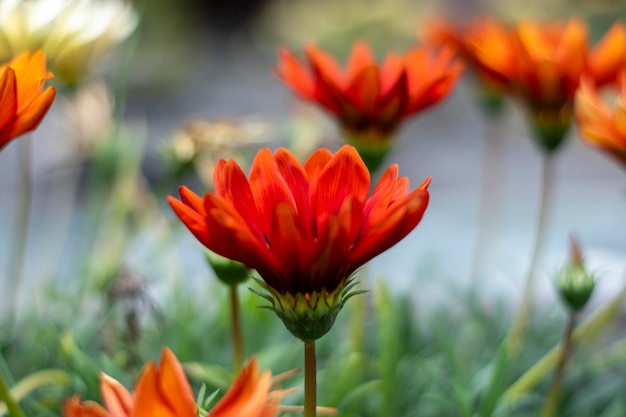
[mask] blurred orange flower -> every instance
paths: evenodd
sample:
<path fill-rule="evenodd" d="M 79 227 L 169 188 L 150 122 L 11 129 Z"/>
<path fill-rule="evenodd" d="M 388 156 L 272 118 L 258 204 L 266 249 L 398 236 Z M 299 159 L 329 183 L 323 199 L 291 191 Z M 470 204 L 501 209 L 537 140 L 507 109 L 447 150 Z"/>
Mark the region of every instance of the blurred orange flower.
<path fill-rule="evenodd" d="M 511 93 L 521 98 L 530 112 L 531 124 L 541 145 L 548 152 L 555 150 L 560 144 L 571 124 L 573 98 L 582 75 L 595 77 L 594 81 L 599 84 L 611 81 L 615 76 L 626 56 L 623 42 L 626 37 L 624 26 L 617 22 L 596 47 L 590 48 L 588 44 L 587 25 L 579 19 L 572 19 L 566 22 L 520 22 L 512 32 L 510 63 L 503 62 L 501 54 L 487 53 L 479 56 L 480 66 L 484 69 Z"/>
<path fill-rule="evenodd" d="M 294 54 L 286 49 L 279 50 L 278 77 L 289 87 L 303 98 L 318 104 L 337 117 L 349 141 L 356 145 L 388 146 L 388 141 L 405 118 L 438 102 L 448 95 L 462 70 L 461 64 L 454 60 L 453 50 L 445 49 L 435 55 L 425 48 L 416 48 L 403 55 L 389 53 L 382 64 L 377 63 L 369 46 L 361 42 L 354 45 L 345 70 L 341 70 L 332 56 L 315 45 L 310 45 L 305 48 L 307 63 L 301 63 Z"/>
<path fill-rule="evenodd" d="M 22 52 L 6 65 L 0 67 L 0 105 L 2 109 L 0 116 L 0 151 L 4 148 L 11 140 L 36 128 L 41 121 L 53 102 L 56 92 L 52 86 L 44 90 L 44 84 L 46 80 L 52 78 L 52 74 L 46 70 L 46 61 L 43 52 L 39 50 L 33 53 Z"/>
<path fill-rule="evenodd" d="M 622 72 L 618 84 L 619 92 L 613 103 L 609 103 L 601 98 L 596 86 L 589 78 L 583 78 L 581 85 L 575 96 L 575 114 L 581 136 L 587 143 L 604 151 L 618 160 L 626 167 L 626 72 Z"/>
<path fill-rule="evenodd" d="M 317 150 L 302 166 L 287 149 L 279 149 L 273 155 L 269 149 L 260 150 L 255 159 L 248 179 L 234 160 L 220 161 L 215 170 L 214 191 L 201 198 L 185 187 L 180 188 L 181 202 L 171 196 L 168 201 L 178 216 L 200 242 L 216 253 L 244 264 L 259 273 L 278 308 L 289 305 L 310 313 L 309 309 L 316 310 L 321 317 L 330 311 L 336 316 L 345 299 L 341 294 L 349 287 L 350 277 L 360 266 L 397 243 L 417 226 L 428 204 L 428 180 L 410 193 L 407 177 L 399 177 L 397 164 L 388 168 L 370 196 L 370 174 L 355 148 L 345 145 L 334 155 L 326 149 Z M 284 322 L 283 312 L 275 310 Z M 274 297 L 290 297 L 281 301 Z"/>
<path fill-rule="evenodd" d="M 514 55 L 511 32 L 508 26 L 495 19 L 486 17 L 479 17 L 464 25 L 458 25 L 442 19 L 436 21 L 428 26 L 424 39 L 427 44 L 432 44 L 438 47 L 448 47 L 454 49 L 467 64 L 478 73 L 481 79 L 491 88 L 502 90 L 504 87 L 500 73 L 512 73 L 514 69 Z"/>
<path fill-rule="evenodd" d="M 102 374 L 101 389 L 106 409 L 98 404 L 90 401 L 83 402 L 77 397 L 73 397 L 64 404 L 65 417 L 194 417 L 199 416 L 191 388 L 180 364 L 174 354 L 167 347 L 162 354 L 161 362 L 158 367 L 152 362 L 147 365 L 139 379 L 133 396 L 117 381 L 106 375 Z M 270 371 L 260 372 L 256 359 L 252 358 L 223 397 L 211 411 L 211 415 L 217 417 L 272 417 L 277 416 L 281 393 L 277 391 L 272 392 L 272 379 Z"/>

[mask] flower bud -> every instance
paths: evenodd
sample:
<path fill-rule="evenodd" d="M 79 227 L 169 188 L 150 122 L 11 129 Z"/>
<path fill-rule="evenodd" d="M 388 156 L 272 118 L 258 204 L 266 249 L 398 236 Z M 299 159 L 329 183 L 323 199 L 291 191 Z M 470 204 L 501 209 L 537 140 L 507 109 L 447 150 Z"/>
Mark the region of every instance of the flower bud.
<path fill-rule="evenodd" d="M 595 286 L 595 280 L 592 274 L 588 273 L 585 268 L 578 243 L 572 238 L 571 245 L 571 258 L 569 262 L 558 275 L 557 282 L 557 286 L 561 297 L 563 301 L 569 309 L 575 312 L 582 310 L 590 298 Z"/>
<path fill-rule="evenodd" d="M 228 285 L 236 285 L 245 282 L 251 274 L 251 270 L 245 267 L 242 263 L 235 261 L 229 259 L 208 250 L 205 257 L 215 273 L 215 274 L 220 281 Z"/>

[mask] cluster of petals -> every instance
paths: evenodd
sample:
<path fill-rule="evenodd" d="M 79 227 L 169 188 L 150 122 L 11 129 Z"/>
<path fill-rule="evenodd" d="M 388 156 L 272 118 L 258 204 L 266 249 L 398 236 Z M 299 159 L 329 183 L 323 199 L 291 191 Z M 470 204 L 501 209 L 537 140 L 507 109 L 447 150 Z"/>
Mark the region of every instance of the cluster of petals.
<path fill-rule="evenodd" d="M 52 87 L 44 88 L 45 81 L 52 78 L 52 74 L 46 70 L 46 59 L 43 52 L 39 50 L 33 53 L 22 52 L 6 65 L 0 67 L 0 118 L 0 151 L 4 148 L 11 140 L 33 130 L 38 126 L 53 102 L 56 92 Z"/>
<path fill-rule="evenodd" d="M 596 85 L 588 78 L 583 78 L 580 87 L 575 96 L 575 115 L 581 137 L 589 144 L 602 150 L 615 158 L 626 167 L 626 72 L 622 72 L 617 83 L 618 90 L 617 95 L 611 103 L 602 97 Z"/>
<path fill-rule="evenodd" d="M 509 28 L 497 19 L 482 17 L 471 20 L 465 25 L 461 26 L 443 19 L 437 20 L 428 26 L 424 39 L 427 44 L 432 44 L 438 47 L 449 47 L 456 51 L 465 63 L 479 74 L 483 82 L 492 88 L 503 89 L 501 77 L 493 73 L 492 68 L 503 69 L 511 66 L 514 59 L 514 52 L 512 46 L 512 39 Z"/>
<path fill-rule="evenodd" d="M 371 50 L 367 44 L 360 42 L 354 45 L 344 72 L 331 55 L 315 45 L 308 45 L 305 49 L 306 61 L 302 62 L 289 50 L 283 49 L 279 53 L 278 75 L 283 82 L 304 99 L 317 103 L 338 118 L 343 128 L 352 135 L 366 133 L 371 137 L 375 135 L 386 140 L 396 129 L 403 119 L 438 102 L 447 96 L 453 87 L 462 69 L 461 64 L 456 60 L 451 49 L 444 49 L 436 53 L 426 48 L 415 48 L 404 55 L 389 53 L 382 64 L 377 63 Z"/>
<path fill-rule="evenodd" d="M 591 77 L 598 85 L 613 81 L 626 57 L 626 51 L 623 46 L 626 42 L 626 29 L 622 23 L 616 23 L 596 46 L 590 47 L 588 40 L 587 25 L 579 19 L 572 19 L 566 22 L 520 22 L 511 32 L 512 59 L 508 62 L 504 59 L 492 58 L 496 54 L 485 53 L 479 56 L 482 65 L 490 70 L 492 75 L 513 91 L 521 94 L 532 108 L 558 108 L 572 101 L 582 75 Z"/>
<path fill-rule="evenodd" d="M 61 81 L 71 84 L 78 82 L 88 73 L 103 54 L 130 35 L 138 23 L 138 17 L 131 3 L 127 0 L 27 0 L 1 0 L 0 5 L 0 60 L 7 60 L 22 50 L 42 49 L 48 57 L 50 66 Z"/>
<path fill-rule="evenodd" d="M 551 21 L 543 22 L 523 21 L 511 28 L 492 19 L 481 18 L 476 20 L 463 28 L 443 24 L 436 27 L 434 39 L 456 47 L 469 63 L 493 82 L 522 97 L 534 109 L 547 108 L 558 109 L 571 101 L 579 84 L 581 76 L 587 76 L 599 85 L 611 82 L 615 79 L 619 70 L 626 62 L 626 26 L 617 22 L 596 45 L 590 47 L 588 39 L 588 29 L 585 22 L 576 18 L 565 21 Z"/>
<path fill-rule="evenodd" d="M 182 368 L 174 354 L 168 349 L 164 349 L 159 367 L 152 362 L 146 366 L 137 383 L 134 395 L 113 378 L 103 374 L 101 380 L 101 392 L 106 408 L 92 401 L 83 402 L 76 396 L 65 402 L 65 417 L 195 417 L 199 415 L 191 388 Z M 278 412 L 279 403 L 281 398 L 279 392 L 271 392 L 272 378 L 270 371 L 260 372 L 258 363 L 253 357 L 240 373 L 231 387 L 211 411 L 211 417 L 275 417 Z"/>
<path fill-rule="evenodd" d="M 345 145 L 334 155 L 326 149 L 317 150 L 303 165 L 286 149 L 279 149 L 273 153 L 268 149 L 260 150 L 254 161 L 248 178 L 234 160 L 220 161 L 215 169 L 214 192 L 208 193 L 202 198 L 183 186 L 180 190 L 181 201 L 170 196 L 169 202 L 180 219 L 207 248 L 223 256 L 241 262 L 251 269 L 256 269 L 267 285 L 283 294 L 308 294 L 333 291 L 346 282 L 354 271 L 366 262 L 397 243 L 417 226 L 428 204 L 429 195 L 427 190 L 429 179 L 413 191 L 409 191 L 409 180 L 405 177 L 398 177 L 398 168 L 396 164 L 387 169 L 370 195 L 370 174 L 355 148 Z"/>

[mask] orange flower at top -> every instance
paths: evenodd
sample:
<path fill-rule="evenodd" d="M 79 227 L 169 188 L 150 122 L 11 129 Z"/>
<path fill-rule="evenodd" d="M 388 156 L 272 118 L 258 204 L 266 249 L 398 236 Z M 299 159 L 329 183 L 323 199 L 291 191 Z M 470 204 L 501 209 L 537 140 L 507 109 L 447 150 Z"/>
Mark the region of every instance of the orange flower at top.
<path fill-rule="evenodd" d="M 307 63 L 301 63 L 291 51 L 284 49 L 279 52 L 278 75 L 285 84 L 306 100 L 316 102 L 337 117 L 349 140 L 357 145 L 388 146 L 388 141 L 405 118 L 434 104 L 446 97 L 454 85 L 462 69 L 460 63 L 454 61 L 452 51 L 446 48 L 435 56 L 426 49 L 416 48 L 403 55 L 389 53 L 382 64 L 377 64 L 369 46 L 364 43 L 356 43 L 348 60 L 346 70 L 342 71 L 334 60 L 328 53 L 316 46 L 310 45 L 305 48 Z"/>
<path fill-rule="evenodd" d="M 164 349 L 159 367 L 151 362 L 145 368 L 137 384 L 134 396 L 115 380 L 103 374 L 102 376 L 101 389 L 106 409 L 95 402 L 81 402 L 77 396 L 65 402 L 65 417 L 197 417 L 198 413 L 192 391 L 181 366 L 174 354 L 168 349 Z M 272 379 L 270 371 L 260 372 L 257 361 L 253 357 L 239 375 L 231 387 L 211 411 L 212 417 L 275 417 L 278 412 L 278 407 L 281 397 L 281 392 L 271 392 Z"/>
<path fill-rule="evenodd" d="M 510 73 L 514 64 L 514 52 L 512 46 L 512 38 L 510 29 L 505 25 L 497 20 L 485 17 L 481 17 L 473 20 L 466 25 L 457 25 L 444 20 L 437 21 L 433 24 L 429 25 L 425 39 L 426 42 L 441 47 L 450 47 L 457 51 L 463 60 L 476 71 L 488 87 L 500 90 L 504 88 L 501 77 L 497 75 L 501 72 Z M 485 65 L 486 61 L 490 64 Z"/>
<path fill-rule="evenodd" d="M 616 24 L 595 48 L 590 48 L 588 44 L 586 23 L 577 19 L 572 19 L 567 22 L 520 22 L 512 33 L 512 51 L 510 64 L 506 65 L 499 55 L 484 54 L 478 57 L 482 66 L 511 93 L 520 97 L 526 105 L 530 113 L 531 123 L 539 142 L 547 152 L 551 152 L 559 146 L 571 124 L 573 97 L 582 76 L 596 77 L 595 83 L 604 83 L 613 80 L 626 56 L 623 43 L 626 38 L 626 30 L 622 24 Z"/>
<path fill-rule="evenodd" d="M 589 144 L 599 148 L 614 157 L 626 168 L 626 72 L 622 72 L 618 84 L 619 90 L 618 95 L 612 104 L 602 99 L 599 93 L 591 80 L 584 77 L 575 98 L 575 114 L 581 136 Z"/>
<path fill-rule="evenodd" d="M 257 270 L 265 283 L 275 310 L 292 333 L 303 340 L 315 340 L 329 330 L 322 318 L 332 316 L 333 321 L 342 305 L 352 274 L 363 264 L 394 245 L 415 228 L 421 219 L 428 202 L 428 180 L 410 193 L 407 177 L 399 177 L 396 164 L 387 169 L 370 196 L 370 174 L 355 148 L 345 145 L 334 155 L 326 149 L 317 150 L 302 166 L 287 149 L 279 149 L 274 154 L 268 149 L 261 149 L 255 159 L 248 179 L 235 161 L 219 161 L 214 176 L 214 191 L 201 198 L 185 187 L 180 188 L 181 201 L 170 196 L 169 201 L 176 214 L 195 236 L 210 250 Z M 298 316 L 304 312 L 311 320 L 310 327 L 323 326 L 304 336 L 284 319 L 292 313 Z"/>
<path fill-rule="evenodd" d="M 33 130 L 37 127 L 52 104 L 56 91 L 51 86 L 44 90 L 44 84 L 46 80 L 52 78 L 52 74 L 46 71 L 46 61 L 43 52 L 39 50 L 33 53 L 24 52 L 15 57 L 9 64 L 0 67 L 0 151 L 13 139 Z"/>

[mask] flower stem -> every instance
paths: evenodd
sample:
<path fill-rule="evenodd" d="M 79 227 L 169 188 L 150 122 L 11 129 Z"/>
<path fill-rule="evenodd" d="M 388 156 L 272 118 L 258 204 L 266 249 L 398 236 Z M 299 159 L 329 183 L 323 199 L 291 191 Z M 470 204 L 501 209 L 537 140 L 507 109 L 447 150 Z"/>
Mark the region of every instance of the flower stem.
<path fill-rule="evenodd" d="M 547 229 L 546 224 L 553 200 L 555 177 L 555 165 L 554 156 L 544 152 L 542 162 L 541 192 L 539 200 L 539 211 L 537 219 L 533 244 L 530 261 L 526 277 L 520 306 L 515 316 L 508 336 L 507 345 L 507 350 L 510 358 L 517 357 L 522 348 L 527 328 L 529 323 L 533 305 L 533 300 L 534 282 L 539 264 L 540 256 L 544 249 Z"/>
<path fill-rule="evenodd" d="M 233 352 L 234 370 L 237 375 L 239 373 L 243 359 L 243 340 L 241 328 L 240 311 L 238 292 L 238 284 L 231 284 L 229 287 L 230 303 L 233 344 Z"/>
<path fill-rule="evenodd" d="M 19 296 L 24 274 L 23 268 L 27 247 L 27 239 L 30 214 L 30 209 L 32 197 L 32 173 L 31 169 L 32 161 L 31 155 L 30 136 L 21 138 L 18 144 L 19 186 L 20 195 L 19 196 L 16 217 L 13 244 L 9 246 L 13 249 L 9 257 L 9 279 L 13 280 L 13 287 L 11 300 L 13 300 L 13 304 L 9 311 L 9 320 L 7 324 L 9 328 L 8 334 L 10 338 L 14 324 L 19 303 Z"/>
<path fill-rule="evenodd" d="M 317 390 L 316 385 L 316 373 L 317 369 L 316 364 L 316 360 L 315 341 L 304 341 L 304 417 L 316 417 L 316 394 Z"/>
<path fill-rule="evenodd" d="M 19 406 L 17 402 L 13 397 L 3 377 L 2 372 L 0 372 L 0 399 L 6 404 L 8 411 L 10 417 L 25 417 L 24 413 Z"/>
<path fill-rule="evenodd" d="M 560 351 L 559 357 L 550 386 L 547 397 L 541 412 L 541 417 L 552 417 L 556 416 L 561 395 L 561 382 L 565 367 L 574 345 L 573 336 L 572 338 L 576 322 L 576 312 L 570 312 L 568 318 L 566 328 L 564 333 L 562 347 Z"/>
<path fill-rule="evenodd" d="M 589 342 L 596 340 L 610 324 L 614 322 L 622 310 L 623 305 L 626 298 L 626 286 L 624 286 L 618 295 L 600 309 L 595 312 L 574 330 L 571 339 L 574 344 L 578 343 L 582 340 Z M 510 403 L 515 403 L 525 394 L 529 392 L 535 387 L 549 374 L 551 370 L 555 369 L 555 365 L 558 361 L 558 356 L 562 349 L 562 342 L 548 352 L 511 385 L 503 395 L 504 400 Z"/>
<path fill-rule="evenodd" d="M 485 277 L 485 265 L 488 261 L 487 257 L 492 254 L 492 246 L 498 211 L 500 204 L 500 196 L 502 188 L 503 146 L 503 140 L 508 119 L 500 112 L 496 114 L 490 114 L 486 113 L 484 152 L 483 150 L 483 166 L 481 190 L 480 189 L 479 215 L 476 240 L 472 260 L 470 281 L 472 291 L 478 286 L 479 280 Z"/>

